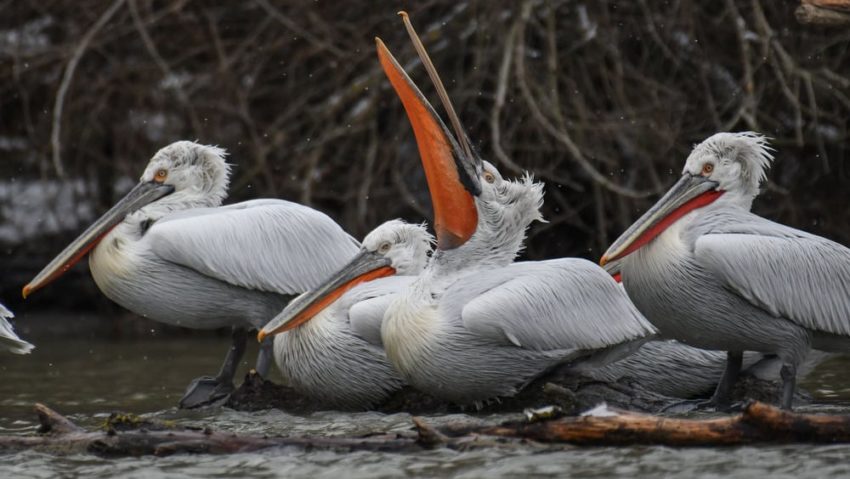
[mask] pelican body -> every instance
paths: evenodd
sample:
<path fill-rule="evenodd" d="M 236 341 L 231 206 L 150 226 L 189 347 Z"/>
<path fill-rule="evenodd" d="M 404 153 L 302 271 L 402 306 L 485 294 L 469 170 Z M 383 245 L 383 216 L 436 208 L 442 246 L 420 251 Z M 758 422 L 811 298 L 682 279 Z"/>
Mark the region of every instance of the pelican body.
<path fill-rule="evenodd" d="M 664 335 L 700 348 L 727 351 L 727 369 L 712 401 L 721 406 L 727 404 L 729 392 L 740 369 L 742 351 L 758 351 L 777 355 L 782 361 L 782 407 L 791 408 L 798 366 L 811 348 L 845 353 L 850 347 L 850 250 L 835 242 L 764 219 L 750 212 L 751 204 L 773 158 L 764 138 L 752 133 L 718 133 L 694 148 L 686 162 L 682 177 L 663 198 L 611 245 L 600 263 L 617 262 L 624 286 L 637 307 Z"/>
<path fill-rule="evenodd" d="M 220 398 L 231 391 L 233 374 L 244 351 L 248 329 L 260 328 L 283 309 L 293 296 L 307 291 L 327 275 L 344 265 L 359 250 L 359 244 L 326 215 L 310 208 L 283 200 L 255 200 L 221 207 L 229 182 L 229 167 L 224 160 L 225 150 L 182 140 L 161 149 L 150 161 L 138 185 L 70 245 L 24 288 L 25 297 L 59 276 L 90 250 L 90 270 L 97 285 L 106 296 L 131 311 L 159 322 L 195 329 L 233 327 L 233 345 L 218 377 L 195 380 L 181 402 L 181 406 L 192 407 Z M 265 375 L 271 360 L 271 341 L 263 345 L 257 363 L 257 371 Z"/>
<path fill-rule="evenodd" d="M 364 238 L 360 253 L 338 273 L 334 274 L 321 286 L 295 300 L 277 317 L 266 325 L 260 333 L 260 338 L 276 334 L 274 345 L 275 360 L 287 383 L 297 391 L 323 405 L 350 410 L 366 409 L 380 403 L 406 383 L 387 360 L 381 340 L 381 324 L 389 302 L 409 285 L 424 266 L 431 248 L 432 238 L 423 225 L 408 224 L 400 220 L 391 220 L 379 226 Z"/>
<path fill-rule="evenodd" d="M 15 332 L 9 320 L 15 315 L 0 303 L 0 350 L 5 350 L 17 354 L 28 354 L 35 347 L 30 343 L 19 338 Z"/>
<path fill-rule="evenodd" d="M 495 397 L 513 395 L 536 377 L 563 365 L 584 362 L 603 364 L 627 355 L 655 334 L 655 329 L 643 318 L 614 280 L 601 268 L 586 260 L 568 258 L 536 262 L 514 263 L 530 223 L 541 218 L 542 186 L 527 176 L 519 181 L 504 180 L 494 166 L 481 160 L 471 148 L 437 75 L 404 14 L 406 27 L 439 92 L 457 134 L 456 139 L 380 40 L 376 41 L 381 64 L 403 104 L 413 127 L 434 207 L 437 247 L 424 271 L 405 292 L 397 296 L 387 309 L 381 332 L 387 356 L 408 383 L 432 395 L 461 404 L 478 404 Z"/>

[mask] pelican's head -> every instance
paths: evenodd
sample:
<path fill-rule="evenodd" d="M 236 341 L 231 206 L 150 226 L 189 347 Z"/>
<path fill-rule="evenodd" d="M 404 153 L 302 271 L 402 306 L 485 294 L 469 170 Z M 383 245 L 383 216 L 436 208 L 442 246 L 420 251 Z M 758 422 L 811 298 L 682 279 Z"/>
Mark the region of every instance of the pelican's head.
<path fill-rule="evenodd" d="M 706 178 L 717 183 L 717 189 L 739 197 L 743 200 L 749 202 L 758 195 L 760 186 L 764 179 L 773 159 L 772 150 L 768 145 L 766 136 L 751 132 L 742 132 L 740 133 L 718 133 L 696 145 L 686 161 L 683 173 Z"/>
<path fill-rule="evenodd" d="M 527 226 L 533 221 L 542 219 L 539 211 L 543 200 L 542 184 L 536 183 L 527 175 L 519 181 L 505 180 L 493 165 L 482 160 L 469 141 L 439 77 L 412 26 L 407 15 L 401 12 L 404 23 L 422 61 L 438 92 L 454 130 L 454 135 L 380 39 L 376 39 L 378 57 L 383 69 L 404 106 L 415 135 L 433 206 L 438 251 L 446 251 L 461 247 L 476 235 L 480 243 L 473 248 L 484 252 L 486 257 L 508 256 L 512 259 L 521 246 Z"/>
<path fill-rule="evenodd" d="M 385 222 L 376 228 L 365 237 L 362 242 L 362 251 L 371 252 L 387 259 L 391 267 L 400 275 L 417 275 L 424 269 L 434 241 L 433 237 L 427 230 L 425 224 L 410 224 L 398 219 Z"/>
<path fill-rule="evenodd" d="M 395 274 L 408 275 L 418 275 L 424 268 L 433 243 L 433 238 L 427 231 L 425 224 L 409 224 L 400 220 L 392 220 L 382 224 L 367 235 L 362 243 L 360 252 L 346 265 L 313 290 L 298 297 L 287 306 L 284 311 L 268 323 L 258 334 L 258 340 L 262 341 L 266 337 L 290 330 L 310 320 L 338 299 L 346 292 L 359 284 Z"/>
<path fill-rule="evenodd" d="M 708 206 L 722 197 L 723 201 L 716 205 L 732 205 L 749 209 L 772 161 L 773 156 L 764 136 L 751 132 L 737 133 L 717 133 L 696 146 L 688 157 L 680 180 L 670 188 L 666 194 L 613 243 L 600 261 L 602 265 L 630 254 L 650 242 L 667 228 L 689 212 Z"/>
<path fill-rule="evenodd" d="M 175 193 L 183 193 L 195 197 L 206 206 L 218 206 L 226 198 L 230 172 L 230 166 L 225 162 L 226 150 L 215 146 L 203 145 L 189 141 L 178 141 L 161 149 L 152 157 L 140 179 L 140 183 L 152 182 L 172 186 Z"/>
<path fill-rule="evenodd" d="M 23 290 L 24 297 L 59 277 L 94 248 L 108 232 L 128 216 L 149 205 L 157 204 L 155 219 L 173 210 L 191 207 L 218 206 L 226 195 L 230 167 L 224 161 L 225 151 L 219 148 L 186 141 L 179 141 L 159 150 L 149 162 L 139 182 L 128 193 L 70 244 L 41 271 Z"/>

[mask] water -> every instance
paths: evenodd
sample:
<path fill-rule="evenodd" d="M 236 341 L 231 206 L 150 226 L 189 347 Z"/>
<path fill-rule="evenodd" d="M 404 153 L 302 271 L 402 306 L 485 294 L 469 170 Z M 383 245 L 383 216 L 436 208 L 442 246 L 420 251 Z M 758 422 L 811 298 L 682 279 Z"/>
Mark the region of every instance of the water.
<path fill-rule="evenodd" d="M 694 477 L 821 477 L 850 475 L 850 446 L 811 446 L 807 445 L 687 449 L 647 446 L 617 448 L 603 447 L 567 447 L 559 449 L 528 445 L 513 449 L 492 448 L 458 452 L 444 449 L 411 454 L 360 452 L 350 453 L 281 449 L 227 456 L 185 455 L 161 458 L 146 457 L 111 460 L 88 455 L 55 456 L 31 451 L 0 456 L 0 477 L 45 477 L 68 476 L 101 477 L 242 477 L 259 478 L 283 476 L 312 478 L 426 476 L 483 477 L 561 477 L 567 475 L 588 477 L 680 475 Z M 0 434 L 32 434 L 37 427 L 31 404 L 41 401 L 83 426 L 96 427 L 113 411 L 119 410 L 186 424 L 205 424 L 219 430 L 259 434 L 353 435 L 381 431 L 405 431 L 411 429 L 410 415 L 398 414 L 320 412 L 306 415 L 293 415 L 278 411 L 246 413 L 223 409 L 181 412 L 173 407 L 191 377 L 215 372 L 228 345 L 226 339 L 186 338 L 169 340 L 111 341 L 99 340 L 39 341 L 35 353 L 28 357 L 0 355 Z M 822 405 L 809 409 L 850 413 L 850 359 L 838 359 L 825 363 L 802 385 L 815 394 Z M 454 420 L 456 416 L 429 417 L 433 423 Z M 501 421 L 504 416 L 487 416 L 488 421 Z"/>

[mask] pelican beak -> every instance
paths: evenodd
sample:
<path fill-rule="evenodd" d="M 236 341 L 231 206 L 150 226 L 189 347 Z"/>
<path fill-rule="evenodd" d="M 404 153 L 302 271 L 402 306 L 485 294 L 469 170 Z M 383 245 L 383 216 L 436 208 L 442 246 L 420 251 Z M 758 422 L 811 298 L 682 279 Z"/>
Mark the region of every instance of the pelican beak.
<path fill-rule="evenodd" d="M 615 260 L 609 262 L 607 261 L 602 265 L 606 272 L 608 272 L 618 283 L 622 282 L 622 276 L 620 266 L 621 265 L 620 261 Z"/>
<path fill-rule="evenodd" d="M 478 155 L 466 153 L 423 95 L 380 39 L 376 38 L 377 53 L 383 69 L 402 102 L 414 132 L 432 200 L 434 212 L 434 224 L 439 250 L 454 249 L 468 241 L 477 228 L 479 218 L 473 197 L 481 194 L 480 176 L 484 165 Z"/>
<path fill-rule="evenodd" d="M 262 341 L 265 337 L 275 335 L 295 328 L 311 319 L 338 299 L 346 292 L 359 284 L 396 274 L 396 270 L 390 266 L 391 260 L 374 252 L 362 250 L 349 263 L 316 288 L 300 296 L 291 302 L 284 310 L 261 329 L 258 334 L 258 341 Z"/>
<path fill-rule="evenodd" d="M 146 181 L 138 184 L 132 189 L 117 203 L 70 244 L 24 287 L 22 293 L 24 298 L 61 276 L 98 244 L 101 239 L 116 225 L 122 221 L 127 215 L 173 192 L 173 186 L 151 181 Z"/>
<path fill-rule="evenodd" d="M 609 248 L 600 260 L 600 265 L 604 266 L 610 262 L 623 258 L 650 242 L 681 217 L 693 210 L 707 205 L 713 202 L 723 194 L 723 190 L 718 190 L 718 183 L 703 176 L 685 173 L 677 183 L 654 205 L 619 237 Z"/>

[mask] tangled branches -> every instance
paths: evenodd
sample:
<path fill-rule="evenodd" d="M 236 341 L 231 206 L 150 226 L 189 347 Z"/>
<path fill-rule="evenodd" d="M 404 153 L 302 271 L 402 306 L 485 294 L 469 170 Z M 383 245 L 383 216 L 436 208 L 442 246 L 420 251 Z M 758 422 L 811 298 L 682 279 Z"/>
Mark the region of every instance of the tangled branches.
<path fill-rule="evenodd" d="M 795 2 L 763 4 L 761 0 L 596 2 L 545 0 L 497 2 L 430 0 L 410 11 L 477 148 L 508 175 L 528 170 L 547 183 L 546 223 L 533 228 L 527 255 L 536 258 L 570 255 L 594 257 L 673 180 L 692 144 L 717 131 L 753 129 L 773 137 L 779 155 L 760 210 L 771 217 L 850 243 L 847 185 L 848 121 L 850 114 L 850 32 L 798 25 L 794 16 Z M 355 235 L 362 235 L 387 217 L 419 219 L 430 214 L 414 141 L 401 107 L 384 78 L 373 51 L 373 36 L 380 35 L 427 94 L 434 94 L 394 11 L 365 2 L 286 4 L 265 0 L 226 3 L 138 0 L 25 2 L 4 3 L 0 17 L 0 167 L 5 178 L 82 178 L 87 186 L 84 195 L 102 208 L 112 201 L 123 177 L 135 178 L 148 156 L 170 141 L 189 138 L 226 147 L 236 168 L 232 199 L 273 196 L 301 201 L 329 212 Z"/>

